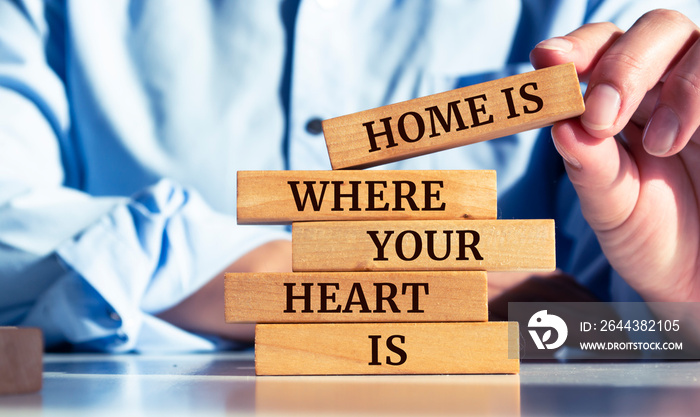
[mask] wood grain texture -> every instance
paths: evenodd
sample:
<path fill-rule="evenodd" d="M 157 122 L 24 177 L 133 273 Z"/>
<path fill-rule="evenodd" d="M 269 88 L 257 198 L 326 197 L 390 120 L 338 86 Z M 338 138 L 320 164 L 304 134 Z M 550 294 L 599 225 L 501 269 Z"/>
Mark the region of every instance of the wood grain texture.
<path fill-rule="evenodd" d="M 519 373 L 519 338 L 517 322 L 488 322 L 484 323 L 363 323 L 319 324 L 256 324 L 256 375 L 320 375 L 363 374 L 434 374 Z"/>
<path fill-rule="evenodd" d="M 227 322 L 290 323 L 313 322 L 420 322 L 453 321 L 486 321 L 488 317 L 486 272 L 450 271 L 434 272 L 321 272 L 299 273 L 227 273 L 225 277 L 225 317 Z M 302 298 L 288 298 L 289 295 Z"/>
<path fill-rule="evenodd" d="M 584 105 L 574 64 L 570 63 L 505 78 L 330 119 L 323 121 L 323 128 L 331 163 L 333 169 L 364 168 L 504 136 L 549 125 L 557 121 L 577 116 L 583 113 Z"/>
<path fill-rule="evenodd" d="M 422 221 L 348 222 L 293 223 L 292 250 L 293 270 L 298 272 L 307 271 L 358 271 L 383 270 L 387 271 L 428 270 L 536 271 L 552 271 L 556 268 L 555 249 L 555 232 L 553 220 L 426 220 Z"/>
<path fill-rule="evenodd" d="M 42 364 L 43 344 L 41 330 L 33 328 L 0 327 L 0 394 L 14 394 L 29 393 L 39 391 L 42 386 L 42 376 L 43 368 Z"/>
<path fill-rule="evenodd" d="M 359 171 L 349 170 L 345 171 L 238 171 L 237 214 L 239 224 L 282 224 L 297 221 L 348 220 L 431 219 L 496 219 L 497 209 L 496 172 L 491 170 L 432 170 L 428 171 L 376 170 Z"/>

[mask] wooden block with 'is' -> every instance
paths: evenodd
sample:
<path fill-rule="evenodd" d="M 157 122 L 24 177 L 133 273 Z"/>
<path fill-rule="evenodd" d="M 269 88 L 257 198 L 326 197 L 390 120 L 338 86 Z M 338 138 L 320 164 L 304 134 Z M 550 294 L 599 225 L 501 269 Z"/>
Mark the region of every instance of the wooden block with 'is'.
<path fill-rule="evenodd" d="M 451 148 L 509 135 L 523 131 L 547 126 L 557 121 L 577 116 L 583 113 L 584 105 L 574 64 L 570 63 L 534 71 L 360 112 L 323 121 L 323 128 L 331 163 L 333 169 L 364 168 Z"/>
<path fill-rule="evenodd" d="M 421 220 L 421 221 L 302 222 L 293 224 L 292 249 L 293 271 L 300 271 L 439 270 L 526 271 L 552 271 L 556 268 L 554 220 Z"/>
<path fill-rule="evenodd" d="M 452 321 L 486 321 L 488 317 L 486 272 L 459 271 L 413 272 L 318 272 L 296 273 L 227 273 L 225 277 L 225 317 L 227 322 L 287 323 L 292 322 L 425 322 Z"/>
<path fill-rule="evenodd" d="M 40 329 L 32 328 L 0 327 L 0 394 L 14 394 L 29 393 L 39 391 L 42 386 L 42 377 L 43 367 L 42 363 L 43 345 L 42 335 Z"/>
<path fill-rule="evenodd" d="M 485 322 L 481 323 L 340 323 L 308 324 L 256 324 L 256 375 L 315 375 L 370 374 L 444 374 L 519 373 L 519 336 L 517 322 Z"/>
<path fill-rule="evenodd" d="M 238 171 L 237 217 L 239 224 L 278 224 L 296 221 L 343 220 L 430 219 L 495 219 L 497 212 L 496 171 L 487 170 L 472 171 L 458 170 L 403 171 L 399 170 L 383 171 L 371 170 L 363 171 L 350 170 L 346 171 Z"/>

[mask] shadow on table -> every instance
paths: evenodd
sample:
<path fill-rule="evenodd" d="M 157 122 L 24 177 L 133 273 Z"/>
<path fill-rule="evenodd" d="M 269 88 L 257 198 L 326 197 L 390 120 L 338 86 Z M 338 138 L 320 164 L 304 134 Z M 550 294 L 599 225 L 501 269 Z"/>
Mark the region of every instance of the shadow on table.
<path fill-rule="evenodd" d="M 60 373 L 76 375 L 178 375 L 234 376 L 244 377 L 255 375 L 254 368 L 254 361 L 252 356 L 235 356 L 199 354 L 177 355 L 144 355 L 134 354 L 120 355 L 95 354 L 91 355 L 75 355 L 75 359 L 68 354 L 44 361 L 44 373 Z"/>

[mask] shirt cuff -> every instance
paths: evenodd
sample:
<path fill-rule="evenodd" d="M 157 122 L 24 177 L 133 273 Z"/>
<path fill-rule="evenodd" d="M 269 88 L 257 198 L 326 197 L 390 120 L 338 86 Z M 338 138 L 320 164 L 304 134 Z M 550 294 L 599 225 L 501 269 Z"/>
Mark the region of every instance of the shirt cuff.
<path fill-rule="evenodd" d="M 39 299 L 25 322 L 45 322 L 47 344 L 67 341 L 79 347 L 117 352 L 165 350 L 212 350 L 218 345 L 212 340 L 186 332 L 158 319 L 155 314 L 175 305 L 200 288 L 239 257 L 260 245 L 272 240 L 289 239 L 289 233 L 282 227 L 238 226 L 234 217 L 217 213 L 210 209 L 198 195 L 169 181 L 162 181 L 133 198 L 128 204 L 117 206 L 77 237 L 61 245 L 56 252 L 68 272 L 51 286 Z"/>

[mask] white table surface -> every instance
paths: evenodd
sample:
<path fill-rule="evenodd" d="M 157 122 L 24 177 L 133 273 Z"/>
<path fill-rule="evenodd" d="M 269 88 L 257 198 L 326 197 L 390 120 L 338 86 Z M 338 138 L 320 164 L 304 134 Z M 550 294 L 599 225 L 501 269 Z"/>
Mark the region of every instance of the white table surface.
<path fill-rule="evenodd" d="M 193 415 L 200 416 L 245 415 L 307 416 L 312 415 L 538 415 L 623 415 L 700 416 L 700 362 L 522 363 L 521 375 L 354 376 L 280 377 L 255 377 L 252 351 L 241 353 L 174 355 L 114 355 L 50 354 L 45 356 L 43 389 L 37 394 L 0 396 L 0 416 L 76 416 L 129 415 L 158 416 Z"/>

